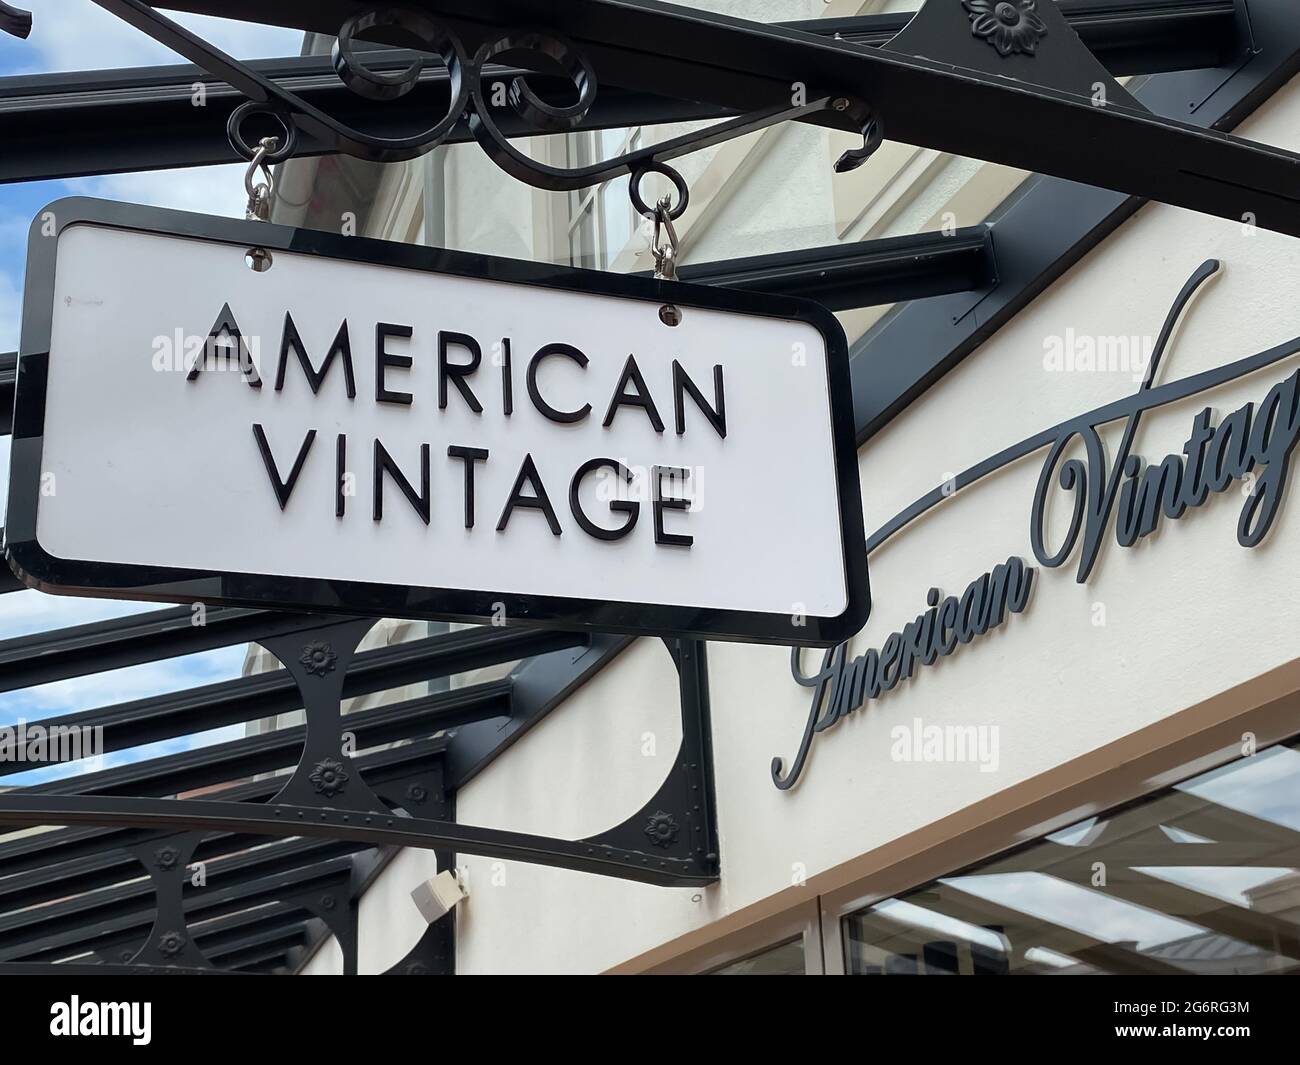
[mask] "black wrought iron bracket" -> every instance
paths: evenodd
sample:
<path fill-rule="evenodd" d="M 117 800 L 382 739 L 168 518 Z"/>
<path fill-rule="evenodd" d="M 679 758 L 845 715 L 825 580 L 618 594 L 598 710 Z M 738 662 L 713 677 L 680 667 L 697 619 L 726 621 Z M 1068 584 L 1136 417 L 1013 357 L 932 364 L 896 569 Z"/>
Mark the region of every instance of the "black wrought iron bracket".
<path fill-rule="evenodd" d="M 249 97 L 232 116 L 232 138 L 247 147 L 245 124 L 256 112 L 271 113 L 286 125 L 278 153 L 291 154 L 297 130 L 306 130 L 329 147 L 368 159 L 407 159 L 441 143 L 465 115 L 478 143 L 513 174 L 542 188 L 571 189 L 625 173 L 668 172 L 668 158 L 791 118 L 863 134 L 864 144 L 841 159 L 842 168 L 860 164 L 881 137 L 1057 176 L 1300 236 L 1300 198 L 1294 184 L 1300 156 L 1151 114 L 1122 88 L 1082 43 L 1053 3 L 1036 0 L 931 0 L 882 48 L 646 0 L 570 0 L 560 5 L 534 0 L 410 0 L 406 6 L 376 8 L 348 0 L 168 0 L 158 6 L 337 35 L 334 69 L 354 91 L 377 103 L 401 96 L 416 83 L 424 58 L 399 71 L 366 69 L 354 44 L 359 39 L 425 51 L 448 65 L 451 106 L 433 126 L 406 136 L 380 138 L 338 121 L 296 94 L 196 37 L 141 0 L 95 1 Z M 594 99 L 598 82 L 700 102 L 743 117 L 589 167 L 564 170 L 540 166 L 512 148 L 494 118 L 494 107 L 525 120 L 535 134 L 575 129 Z M 516 74 L 507 85 L 485 85 L 485 65 L 502 58 L 548 74 L 565 71 L 578 97 L 568 106 L 545 102 Z M 1239 0 L 1237 25 L 1244 47 L 1251 48 L 1249 0 Z"/>
<path fill-rule="evenodd" d="M 859 167 L 882 142 L 880 125 L 863 102 L 841 95 L 809 98 L 806 89 L 785 93 L 783 100 L 733 119 L 595 164 L 563 169 L 541 163 L 514 147 L 497 122 L 494 110 L 507 105 L 532 134 L 571 132 L 580 125 L 595 101 L 598 75 L 583 53 L 562 35 L 536 30 L 511 30 L 479 44 L 472 54 L 456 31 L 440 19 L 411 6 L 376 7 L 347 15 L 338 27 L 331 60 L 339 79 L 358 96 L 378 102 L 395 100 L 417 87 L 426 59 L 417 52 L 404 70 L 370 70 L 356 44 L 359 39 L 394 36 L 443 62 L 450 81 L 450 103 L 445 114 L 424 130 L 402 136 L 378 136 L 344 123 L 253 68 L 220 51 L 141 0 L 93 0 L 102 7 L 223 80 L 250 99 L 232 112 L 226 129 L 233 147 L 248 160 L 254 157 L 254 142 L 245 132 L 245 124 L 256 116 L 273 115 L 282 130 L 275 150 L 264 155 L 264 162 L 276 163 L 294 155 L 300 129 L 336 151 L 379 163 L 412 159 L 445 142 L 463 121 L 489 158 L 514 178 L 550 191 L 576 190 L 630 174 L 634 201 L 644 174 L 661 173 L 677 188 L 671 216 L 680 218 L 689 198 L 681 176 L 667 164 L 672 159 L 784 122 L 832 113 L 864 132 L 864 147 L 845 153 L 835 167 L 841 171 Z M 530 88 L 523 74 L 497 86 L 485 82 L 485 69 L 505 56 L 530 56 L 544 68 L 551 64 L 569 78 L 578 94 L 575 102 L 561 106 L 546 101 Z"/>
<path fill-rule="evenodd" d="M 680 752 L 663 785 L 643 810 L 609 831 L 575 841 L 462 824 L 424 814 L 421 799 L 436 785 L 405 780 L 391 781 L 377 793 L 352 766 L 345 741 L 346 720 L 341 711 L 345 675 L 358 646 L 376 620 L 349 618 L 300 632 L 270 636 L 259 641 L 284 664 L 299 689 L 306 715 L 305 744 L 294 772 L 269 802 L 261 803 L 107 795 L 64 795 L 16 791 L 0 794 L 0 823 L 34 825 L 96 825 L 191 833 L 210 831 L 325 838 L 379 845 L 411 846 L 522 861 L 670 886 L 707 884 L 717 879 L 719 862 L 709 749 L 707 677 L 703 642 L 677 640 L 671 647 L 680 678 L 683 735 Z M 160 891 L 160 936 L 175 910 L 163 917 L 165 892 Z"/>

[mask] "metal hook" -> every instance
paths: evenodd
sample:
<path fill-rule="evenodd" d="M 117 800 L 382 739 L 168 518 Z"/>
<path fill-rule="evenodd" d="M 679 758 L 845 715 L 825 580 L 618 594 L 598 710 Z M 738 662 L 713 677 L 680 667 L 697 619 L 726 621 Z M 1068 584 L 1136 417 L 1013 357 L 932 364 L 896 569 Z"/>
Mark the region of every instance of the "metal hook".
<path fill-rule="evenodd" d="M 267 156 L 273 154 L 277 148 L 280 140 L 276 137 L 265 137 L 260 140 L 246 171 L 244 179 L 244 184 L 248 197 L 246 212 L 246 219 L 265 221 L 269 220 L 271 202 L 275 186 L 273 175 L 265 161 Z M 259 168 L 266 179 L 262 182 L 255 184 L 254 179 Z"/>
<path fill-rule="evenodd" d="M 651 250 L 655 263 L 654 277 L 663 280 L 676 280 L 676 261 L 679 242 L 673 223 L 671 213 L 671 198 L 665 194 L 657 203 L 654 210 L 654 227 Z M 668 241 L 667 246 L 661 243 L 661 234 L 666 231 Z"/>

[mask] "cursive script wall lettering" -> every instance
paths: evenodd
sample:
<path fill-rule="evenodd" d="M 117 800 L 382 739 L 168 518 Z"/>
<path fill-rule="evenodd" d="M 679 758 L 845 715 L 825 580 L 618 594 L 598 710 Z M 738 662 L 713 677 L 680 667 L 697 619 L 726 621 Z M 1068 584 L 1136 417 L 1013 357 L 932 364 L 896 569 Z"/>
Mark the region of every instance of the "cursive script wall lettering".
<path fill-rule="evenodd" d="M 1032 502 L 1029 537 L 1036 560 L 1047 569 L 1061 567 L 1081 544 L 1076 580 L 1083 584 L 1091 572 L 1113 516 L 1115 541 L 1126 549 L 1156 530 L 1162 517 L 1174 521 L 1236 483 L 1252 477 L 1237 524 L 1237 542 L 1250 549 L 1263 541 L 1278 514 L 1287 483 L 1292 455 L 1300 439 L 1300 369 L 1272 387 L 1258 404 L 1245 403 L 1213 426 L 1214 411 L 1207 406 L 1196 415 L 1182 450 L 1150 465 L 1132 450 L 1142 413 L 1243 377 L 1300 353 L 1300 338 L 1164 386 L 1153 385 L 1157 368 L 1193 295 L 1221 269 L 1218 260 L 1207 260 L 1188 279 L 1167 315 L 1137 393 L 1064 421 L 996 453 L 921 497 L 868 536 L 869 553 L 920 516 L 980 479 L 1043 448 L 1048 448 Z M 930 590 L 928 611 L 887 639 L 881 649 L 849 660 L 846 644 L 827 651 L 817 674 L 802 674 L 799 649 L 792 649 L 791 670 L 797 683 L 814 689 L 804 737 L 787 776 L 782 776 L 783 760 L 774 757 L 770 768 L 775 786 L 788 790 L 801 776 L 814 736 L 910 676 L 917 662 L 928 665 L 1001 622 L 1005 612 L 1019 613 L 1027 602 L 1034 571 L 1014 557 L 971 585 L 960 600 Z M 1049 550 L 1045 530 L 1047 504 L 1054 485 L 1066 493 L 1072 504 L 1068 529 L 1058 549 Z M 1113 463 L 1109 462 L 1098 428 L 1125 418 L 1122 438 Z M 1083 458 L 1064 456 L 1074 442 L 1082 442 Z"/>
<path fill-rule="evenodd" d="M 1195 291 L 1219 269 L 1212 260 L 1200 267 L 1183 289 L 1167 317 L 1141 385 L 1132 399 L 1116 459 L 1110 465 L 1096 427 L 1106 421 L 1094 412 L 1061 424 L 1042 467 L 1031 510 L 1031 542 L 1036 558 L 1045 568 L 1058 568 L 1072 555 L 1082 533 L 1083 542 L 1076 578 L 1081 584 L 1089 577 L 1116 504 L 1115 541 L 1124 548 L 1155 531 L 1162 516 L 1176 520 L 1235 482 L 1256 474 L 1238 521 L 1237 538 L 1242 547 L 1256 547 L 1271 527 L 1283 495 L 1292 453 L 1300 437 L 1300 370 L 1273 387 L 1258 406 L 1249 402 L 1212 427 L 1213 411 L 1207 407 L 1197 414 L 1183 449 L 1150 466 L 1130 449 L 1160 360 L 1179 317 Z M 1074 497 L 1070 523 L 1060 548 L 1053 553 L 1046 547 L 1044 531 L 1046 503 L 1053 480 Z M 1065 450 L 1077 438 L 1083 442 L 1085 457 L 1061 460 Z"/>
<path fill-rule="evenodd" d="M 803 772 L 813 737 L 912 676 L 917 664 L 928 666 L 1003 623 L 1008 613 L 1022 613 L 1028 602 L 1035 572 L 1016 556 L 971 583 L 960 596 L 941 597 L 940 589 L 931 588 L 927 597 L 927 610 L 886 639 L 880 650 L 872 649 L 849 661 L 846 643 L 825 651 L 819 672 L 805 676 L 801 669 L 801 648 L 791 648 L 791 671 L 797 683 L 813 688 L 810 712 L 801 744 L 788 774 L 782 777 L 783 761 L 774 757 L 771 768 L 773 782 L 783 791 L 793 786 Z"/>

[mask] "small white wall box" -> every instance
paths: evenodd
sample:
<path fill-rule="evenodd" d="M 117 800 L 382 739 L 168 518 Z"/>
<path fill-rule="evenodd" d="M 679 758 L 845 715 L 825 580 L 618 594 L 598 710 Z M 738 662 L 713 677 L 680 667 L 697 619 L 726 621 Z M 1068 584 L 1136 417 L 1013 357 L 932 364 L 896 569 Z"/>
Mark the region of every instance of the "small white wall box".
<path fill-rule="evenodd" d="M 420 884 L 411 892 L 412 899 L 427 923 L 431 924 L 445 915 L 465 898 L 467 894 L 454 872 L 447 870 Z"/>

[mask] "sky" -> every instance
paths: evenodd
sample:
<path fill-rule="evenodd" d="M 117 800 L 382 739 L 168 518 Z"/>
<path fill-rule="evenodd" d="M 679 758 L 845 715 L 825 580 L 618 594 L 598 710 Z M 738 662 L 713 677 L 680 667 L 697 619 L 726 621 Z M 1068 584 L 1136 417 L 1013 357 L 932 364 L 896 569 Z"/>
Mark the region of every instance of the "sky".
<path fill-rule="evenodd" d="M 225 166 L 0 185 L 0 353 L 17 350 L 27 231 L 32 219 L 51 201 L 67 195 L 85 195 L 242 218 L 245 201 L 242 164 Z M 33 13 L 33 31 L 25 42 L 0 32 L 0 77 L 178 63 L 183 59 L 88 0 L 12 0 Z M 0 726 L 39 719 L 238 677 L 244 657 L 243 645 L 0 694 Z M 52 596 L 29 590 L 0 595 L 0 640 L 162 608 L 158 605 Z M 177 21 L 240 60 L 299 54 L 302 38 L 301 32 L 198 16 L 172 15 Z M 181 738 L 105 756 L 98 765 L 88 762 L 0 777 L 0 785 L 17 786 L 65 775 L 177 751 L 242 734 L 242 726 L 220 732 Z M 8 485 L 9 438 L 0 436 L 0 475 Z"/>

